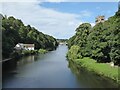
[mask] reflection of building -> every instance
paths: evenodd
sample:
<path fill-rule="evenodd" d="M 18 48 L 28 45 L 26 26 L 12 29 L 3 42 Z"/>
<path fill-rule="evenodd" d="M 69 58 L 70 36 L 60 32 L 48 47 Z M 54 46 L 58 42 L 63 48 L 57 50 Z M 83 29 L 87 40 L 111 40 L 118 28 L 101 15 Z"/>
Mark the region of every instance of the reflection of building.
<path fill-rule="evenodd" d="M 17 62 L 17 66 L 20 66 L 26 64 L 31 63 L 35 61 L 35 57 L 34 59 L 35 56 L 34 55 L 30 55 L 30 56 L 23 58 Z"/>
<path fill-rule="evenodd" d="M 105 16 L 99 16 L 96 18 L 96 22 L 95 20 L 96 24 L 97 24 L 101 22 L 104 22 L 105 20 Z"/>
<path fill-rule="evenodd" d="M 34 50 L 34 44 L 28 44 L 18 43 L 15 47 L 15 49 L 20 50 Z"/>

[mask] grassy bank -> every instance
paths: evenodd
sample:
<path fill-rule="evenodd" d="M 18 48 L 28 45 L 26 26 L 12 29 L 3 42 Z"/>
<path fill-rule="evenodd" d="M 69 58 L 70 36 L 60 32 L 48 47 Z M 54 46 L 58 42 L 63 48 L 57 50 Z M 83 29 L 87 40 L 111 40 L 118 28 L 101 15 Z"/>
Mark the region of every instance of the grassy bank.
<path fill-rule="evenodd" d="M 102 63 L 98 63 L 94 60 L 89 58 L 90 57 L 86 57 L 82 59 L 79 59 L 73 60 L 74 62 L 77 66 L 77 67 L 81 68 L 81 67 L 85 68 L 89 71 L 94 72 L 99 75 L 102 76 L 104 76 L 110 78 L 114 80 L 118 83 L 120 84 L 120 81 L 118 79 L 118 68 L 120 71 L 120 68 L 118 67 L 111 67 L 110 64 Z"/>
<path fill-rule="evenodd" d="M 118 78 L 119 74 L 118 76 L 118 70 L 120 73 L 120 67 L 116 66 L 115 67 L 111 67 L 110 63 L 99 63 L 95 60 L 88 57 L 82 57 L 80 54 L 80 47 L 76 45 L 73 45 L 69 50 L 67 54 L 68 55 L 66 55 L 68 60 L 74 62 L 72 63 L 76 63 L 74 64 L 79 68 L 85 68 L 89 71 L 93 72 L 101 76 L 107 77 L 111 79 L 116 81 L 116 82 L 120 84 L 120 81 L 118 80 L 119 76 Z"/>

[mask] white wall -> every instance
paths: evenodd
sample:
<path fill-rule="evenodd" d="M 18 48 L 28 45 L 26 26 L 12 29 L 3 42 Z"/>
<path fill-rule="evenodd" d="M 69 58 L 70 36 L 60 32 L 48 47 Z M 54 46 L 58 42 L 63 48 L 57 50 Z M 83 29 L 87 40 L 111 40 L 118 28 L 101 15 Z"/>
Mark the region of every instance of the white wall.
<path fill-rule="evenodd" d="M 30 50 L 34 50 L 34 47 L 29 47 L 26 49 Z"/>
<path fill-rule="evenodd" d="M 34 47 L 30 47 L 26 48 L 26 47 L 23 49 L 28 50 L 34 50 Z"/>

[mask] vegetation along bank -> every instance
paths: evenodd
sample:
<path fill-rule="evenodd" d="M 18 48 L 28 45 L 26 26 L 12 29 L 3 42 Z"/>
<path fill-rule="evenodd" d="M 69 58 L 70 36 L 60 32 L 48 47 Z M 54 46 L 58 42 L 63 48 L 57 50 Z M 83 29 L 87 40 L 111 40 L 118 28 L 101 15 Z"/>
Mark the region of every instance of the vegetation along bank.
<path fill-rule="evenodd" d="M 90 26 L 92 25 L 88 23 L 84 23 L 79 26 L 76 30 L 76 31 L 75 35 L 68 40 L 68 46 L 69 50 L 67 54 L 68 61 L 69 60 L 70 60 L 76 63 L 76 66 L 83 67 L 90 71 L 92 71 L 100 75 L 108 77 L 120 83 L 120 82 L 118 79 L 118 70 L 120 70 L 119 65 L 120 67 L 120 10 L 118 10 L 115 14 L 115 15 L 109 18 L 106 21 L 97 23 L 94 27 Z"/>
<path fill-rule="evenodd" d="M 39 31 L 33 27 L 32 27 L 29 25 L 25 26 L 21 20 L 17 19 L 12 16 L 9 17 L 1 15 L 2 17 L 2 53 L 3 59 L 11 57 L 11 55 L 14 55 L 14 46 L 15 48 L 16 44 L 20 43 L 27 44 L 34 44 L 35 48 L 34 46 L 35 50 L 28 51 L 29 50 L 23 51 L 22 50 L 22 54 L 36 53 L 37 52 L 36 50 L 38 50 L 39 53 L 42 50 L 40 49 L 48 51 L 56 49 L 56 48 L 58 45 L 58 44 L 57 40 L 53 37 L 49 35 L 43 33 Z"/>

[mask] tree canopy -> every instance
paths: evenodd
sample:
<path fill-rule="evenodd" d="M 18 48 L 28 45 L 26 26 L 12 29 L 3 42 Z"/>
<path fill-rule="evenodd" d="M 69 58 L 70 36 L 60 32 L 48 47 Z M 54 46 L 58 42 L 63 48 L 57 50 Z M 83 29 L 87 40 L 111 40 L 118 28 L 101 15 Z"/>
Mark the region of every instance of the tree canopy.
<path fill-rule="evenodd" d="M 21 20 L 17 19 L 12 16 L 9 17 L 5 16 L 2 15 L 3 19 L 2 17 L 2 54 L 4 58 L 9 57 L 9 56 L 13 51 L 14 48 L 17 43 L 22 43 L 27 44 L 27 43 L 31 44 L 35 44 L 35 49 L 42 49 L 53 50 L 57 47 L 58 43 L 56 39 L 53 37 L 49 35 L 44 34 L 33 27 L 32 27 L 29 25 L 25 26 Z"/>
<path fill-rule="evenodd" d="M 113 61 L 115 64 L 120 65 L 120 10 L 116 12 L 115 15 L 109 18 L 104 22 L 96 24 L 94 27 L 90 27 L 92 26 L 88 23 L 84 23 L 79 26 L 76 30 L 76 34 L 68 40 L 68 47 L 70 48 L 74 45 L 80 46 L 79 47 L 79 52 L 78 54 L 83 57 L 90 57 L 98 61 L 99 62 L 109 62 Z"/>

